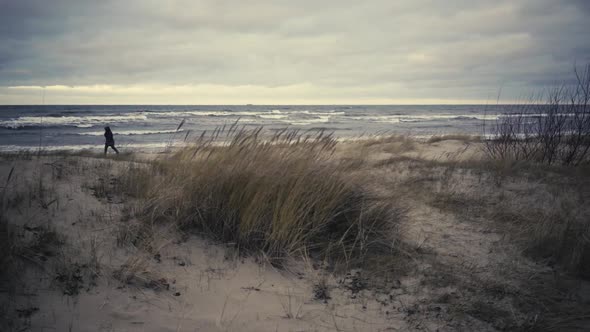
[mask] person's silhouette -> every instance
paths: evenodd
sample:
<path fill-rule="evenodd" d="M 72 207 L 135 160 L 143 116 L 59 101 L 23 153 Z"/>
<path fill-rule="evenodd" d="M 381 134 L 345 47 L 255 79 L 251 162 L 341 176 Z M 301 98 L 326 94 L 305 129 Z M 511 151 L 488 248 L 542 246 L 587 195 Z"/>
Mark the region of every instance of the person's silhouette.
<path fill-rule="evenodd" d="M 119 153 L 117 149 L 115 147 L 115 143 L 112 131 L 111 130 L 109 126 L 105 127 L 105 131 L 104 135 L 106 140 L 105 143 L 104 154 L 108 153 L 107 152 L 108 147 L 111 147 L 117 154 Z"/>

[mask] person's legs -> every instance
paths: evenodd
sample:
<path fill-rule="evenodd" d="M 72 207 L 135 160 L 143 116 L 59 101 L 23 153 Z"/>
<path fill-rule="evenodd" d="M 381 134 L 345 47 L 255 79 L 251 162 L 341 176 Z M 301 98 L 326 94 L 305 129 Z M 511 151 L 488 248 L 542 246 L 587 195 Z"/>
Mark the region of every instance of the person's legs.
<path fill-rule="evenodd" d="M 111 145 L 112 149 L 117 153 L 115 154 L 119 154 L 119 152 L 115 147 L 114 145 Z"/>
<path fill-rule="evenodd" d="M 104 151 L 105 156 L 107 154 L 108 144 L 105 144 Z"/>

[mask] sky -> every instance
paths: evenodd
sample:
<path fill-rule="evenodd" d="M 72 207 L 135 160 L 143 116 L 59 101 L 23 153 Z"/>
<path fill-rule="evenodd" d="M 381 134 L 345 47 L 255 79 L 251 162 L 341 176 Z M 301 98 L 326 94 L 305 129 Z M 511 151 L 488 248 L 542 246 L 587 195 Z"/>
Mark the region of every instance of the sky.
<path fill-rule="evenodd" d="M 369 0 L 365 1 L 331 0 L 244 0 L 238 1 L 216 0 L 167 1 L 157 0 L 0 0 L 0 104 L 387 104 L 446 104 L 495 102 L 499 94 L 502 102 L 515 101 L 553 85 L 571 81 L 574 66 L 590 63 L 590 0 Z"/>

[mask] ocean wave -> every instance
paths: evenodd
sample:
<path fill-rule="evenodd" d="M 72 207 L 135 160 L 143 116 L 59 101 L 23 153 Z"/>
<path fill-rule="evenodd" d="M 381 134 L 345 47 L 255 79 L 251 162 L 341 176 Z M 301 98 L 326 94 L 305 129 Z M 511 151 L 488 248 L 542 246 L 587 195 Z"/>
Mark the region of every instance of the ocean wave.
<path fill-rule="evenodd" d="M 97 125 L 105 125 L 111 123 L 145 122 L 148 119 L 146 115 L 134 113 L 126 113 L 128 114 L 116 115 L 100 115 L 78 116 L 54 116 L 50 117 L 30 116 L 24 116 L 13 119 L 0 121 L 0 127 L 10 128 L 14 129 L 23 127 L 38 126 L 44 127 L 61 126 L 70 126 L 82 128 L 88 128 Z"/>
<path fill-rule="evenodd" d="M 185 142 L 159 142 L 157 143 L 141 143 L 119 144 L 116 146 L 120 151 L 131 150 L 135 152 L 159 150 L 173 146 L 184 146 Z M 101 152 L 104 150 L 104 145 L 98 144 L 82 144 L 74 145 L 76 144 L 69 145 L 65 145 L 43 146 L 40 150 L 45 152 L 50 151 L 65 151 L 63 150 L 72 151 L 87 150 Z M 0 152 L 34 151 L 38 151 L 38 146 L 8 145 L 0 145 Z"/>
<path fill-rule="evenodd" d="M 289 118 L 289 115 L 283 114 L 261 114 L 257 117 L 264 119 L 276 119 L 278 120 L 285 119 Z"/>
<path fill-rule="evenodd" d="M 396 115 L 392 116 L 386 115 L 382 116 L 355 116 L 347 117 L 347 119 L 349 119 L 361 121 L 367 121 L 379 123 L 399 123 L 400 121 L 400 117 Z"/>
<path fill-rule="evenodd" d="M 142 114 L 162 118 L 175 118 L 207 116 L 216 117 L 239 117 L 244 116 L 255 117 L 261 114 L 270 114 L 267 112 L 245 111 L 230 111 L 224 110 L 222 111 L 169 111 L 147 112 L 142 112 Z"/>
<path fill-rule="evenodd" d="M 502 116 L 511 116 L 513 115 L 459 114 L 419 114 L 415 115 L 407 114 L 403 115 L 397 114 L 357 114 L 352 116 L 342 111 L 328 110 L 289 110 L 273 109 L 260 111 L 247 111 L 211 110 L 197 111 L 193 110 L 181 111 L 133 112 L 129 113 L 69 116 L 24 116 L 13 119 L 0 120 L 0 127 L 12 129 L 26 129 L 44 127 L 56 127 L 63 126 L 83 128 L 100 127 L 108 124 L 135 123 L 143 123 L 148 124 L 159 123 L 167 119 L 199 117 L 229 117 L 232 121 L 240 117 L 243 122 L 259 122 L 263 124 L 267 121 L 275 121 L 293 125 L 308 125 L 314 123 L 324 123 L 340 119 L 354 120 L 362 122 L 385 123 L 394 124 L 404 122 L 451 121 L 495 120 Z M 528 114 L 527 117 L 539 116 L 534 114 Z M 131 135 L 140 133 L 129 133 Z"/>
<path fill-rule="evenodd" d="M 398 114 L 394 115 L 386 115 L 374 116 L 370 115 L 362 116 L 348 116 L 347 119 L 362 121 L 367 121 L 379 123 L 393 123 L 416 122 L 420 122 L 452 120 L 462 121 L 485 120 L 493 120 L 498 119 L 499 116 L 495 115 L 475 115 L 471 114 L 467 115 L 458 114 L 448 115 L 444 114 L 430 115 L 401 115 Z"/>
<path fill-rule="evenodd" d="M 39 124 L 35 125 L 22 125 L 16 126 L 8 125 L 6 126 L 0 125 L 0 129 L 6 129 L 20 131 L 32 131 L 54 129 L 58 129 L 63 126 L 61 125 L 44 124 L 42 125 Z M 92 125 L 88 124 L 90 125 L 82 125 L 73 126 L 71 127 L 81 128 L 79 129 L 86 128 L 91 128 L 96 126 Z M 13 134 L 15 133 L 10 133 Z"/>
<path fill-rule="evenodd" d="M 122 135 L 126 136 L 139 135 L 162 134 L 169 134 L 183 131 L 183 129 L 175 130 L 177 129 L 172 129 L 168 130 L 114 130 L 114 135 Z M 95 131 L 93 132 L 86 132 L 76 133 L 76 135 L 89 136 L 103 136 L 105 131 Z"/>
<path fill-rule="evenodd" d="M 279 115 L 286 117 L 301 115 L 314 115 L 318 116 L 335 115 L 344 115 L 346 112 L 337 112 L 332 110 L 328 111 L 312 111 L 308 110 L 298 111 L 273 109 L 269 111 L 233 111 L 229 110 L 211 111 L 192 110 L 190 111 L 158 111 L 142 112 L 142 114 L 151 116 L 171 118 L 178 117 L 206 116 L 217 117 L 247 117 L 272 118 L 278 118 Z"/>
<path fill-rule="evenodd" d="M 309 125 L 317 123 L 326 123 L 330 122 L 331 117 L 329 116 L 319 116 L 315 118 L 297 120 L 288 122 L 292 125 L 297 125 L 302 126 Z"/>
<path fill-rule="evenodd" d="M 306 110 L 298 112 L 296 111 L 290 113 L 298 114 L 296 113 L 315 115 L 332 115 L 330 116 L 337 115 L 345 115 L 345 112 L 332 110 L 324 111 L 313 111 Z"/>
<path fill-rule="evenodd" d="M 498 116 L 501 117 L 522 117 L 535 118 L 546 117 L 550 115 L 546 113 L 505 113 Z M 573 117 L 578 115 L 575 113 L 555 113 L 551 115 L 560 116 Z"/>
<path fill-rule="evenodd" d="M 435 115 L 412 115 L 400 116 L 400 120 L 403 122 L 414 122 L 427 121 L 450 120 L 491 120 L 499 118 L 497 115 L 490 115 L 484 114 L 480 115 L 468 114 L 437 114 Z"/>

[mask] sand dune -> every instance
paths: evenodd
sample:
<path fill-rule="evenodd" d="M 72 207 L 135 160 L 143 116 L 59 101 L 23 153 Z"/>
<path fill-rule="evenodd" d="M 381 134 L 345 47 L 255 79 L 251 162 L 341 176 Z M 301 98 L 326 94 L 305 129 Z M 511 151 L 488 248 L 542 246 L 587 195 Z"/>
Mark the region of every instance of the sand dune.
<path fill-rule="evenodd" d="M 579 202 L 589 198 L 579 183 L 587 183 L 588 177 L 559 169 L 504 167 L 485 162 L 477 141 L 458 138 L 427 142 L 401 137 L 339 143 L 330 162 L 347 162 L 349 176 L 361 176 L 381 200 L 392 200 L 405 211 L 395 240 L 401 242 L 387 264 L 345 269 L 314 257 L 288 256 L 278 265 L 263 254 L 242 253 L 233 244 L 216 241 L 204 234 L 183 229 L 174 224 L 151 223 L 149 242 L 145 237 L 144 220 L 138 212 L 145 202 L 119 190 L 126 173 L 150 163 L 154 156 L 139 158 L 49 154 L 44 156 L 4 154 L 0 163 L 1 182 L 6 182 L 2 213 L 4 254 L 0 294 L 3 331 L 64 331 L 380 331 L 413 330 L 436 331 L 542 329 L 576 330 L 589 327 L 590 285 L 585 279 L 587 271 L 575 271 L 550 253 L 539 253 L 538 245 L 549 247 L 539 230 L 527 223 L 532 219 L 545 223 L 554 222 L 565 212 L 574 226 L 587 221 L 588 208 Z M 533 236 L 539 236 L 539 243 L 531 244 Z"/>

